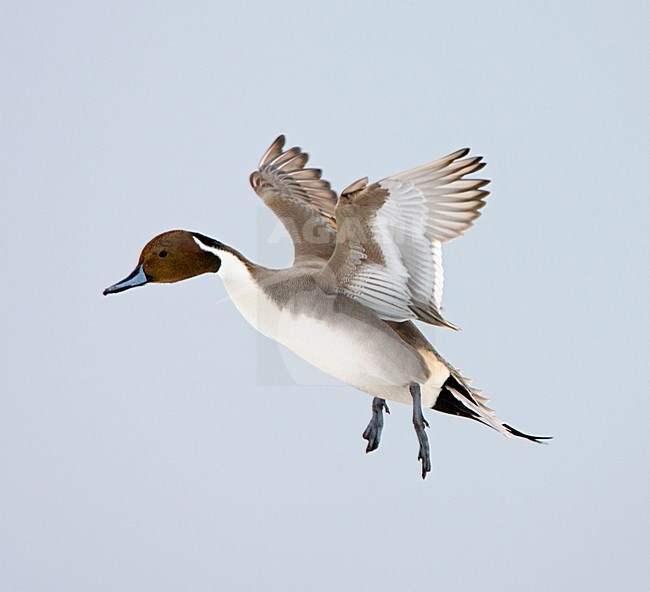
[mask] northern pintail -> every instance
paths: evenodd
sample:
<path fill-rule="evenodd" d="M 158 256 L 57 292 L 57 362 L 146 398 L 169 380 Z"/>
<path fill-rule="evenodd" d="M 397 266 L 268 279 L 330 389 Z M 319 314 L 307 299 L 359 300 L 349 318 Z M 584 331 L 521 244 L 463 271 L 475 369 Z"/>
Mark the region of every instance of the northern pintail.
<path fill-rule="evenodd" d="M 412 405 L 423 478 L 432 469 L 423 407 L 479 421 L 503 434 L 540 442 L 548 437 L 526 435 L 498 419 L 466 377 L 444 360 L 415 326 L 414 320 L 455 329 L 441 314 L 443 279 L 441 244 L 460 236 L 471 226 L 485 204 L 487 180 L 467 178 L 484 167 L 481 156 L 467 157 L 469 150 L 464 148 L 433 162 L 370 184 L 366 177 L 354 182 L 337 196 L 318 169 L 306 167 L 309 156 L 296 146 L 285 151 L 283 135 L 274 141 L 249 179 L 254 191 L 284 224 L 294 244 L 294 264 L 288 269 L 269 269 L 251 262 L 233 248 L 197 232 L 173 229 L 154 238 L 142 250 L 137 267 L 128 277 L 103 291 L 105 296 L 152 282 L 172 283 L 206 273 L 219 273 L 232 301 L 246 320 L 264 335 L 280 343 L 327 374 L 373 396 L 371 420 L 363 434 L 369 453 L 379 446 L 386 400 Z"/>

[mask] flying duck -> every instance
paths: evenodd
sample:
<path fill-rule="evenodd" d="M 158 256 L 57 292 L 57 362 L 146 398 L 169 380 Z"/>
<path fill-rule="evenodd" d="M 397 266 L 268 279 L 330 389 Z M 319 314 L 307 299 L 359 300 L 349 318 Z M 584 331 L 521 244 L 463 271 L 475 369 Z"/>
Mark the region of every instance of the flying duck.
<path fill-rule="evenodd" d="M 337 195 L 317 168 L 307 168 L 308 155 L 296 146 L 285 151 L 284 135 L 273 142 L 250 177 L 251 186 L 267 206 L 279 217 L 294 243 L 294 265 L 285 269 L 270 269 L 254 263 L 232 247 L 197 232 L 176 229 L 156 236 L 144 248 L 135 269 L 128 277 L 104 290 L 104 295 L 118 293 L 150 282 L 173 283 L 206 273 L 217 273 L 222 277 L 227 293 L 244 318 L 262 334 L 280 343 L 316 367 L 343 382 L 373 396 L 371 420 L 363 433 L 369 453 L 379 446 L 387 400 L 411 405 L 423 479 L 432 468 L 423 407 L 476 420 L 503 434 L 540 442 L 548 437 L 526 435 L 498 419 L 478 390 L 440 355 L 414 325 L 415 320 L 456 330 L 441 314 L 443 282 L 441 244 L 461 236 L 471 226 L 485 204 L 488 180 L 467 178 L 485 166 L 481 156 L 468 157 L 469 149 L 462 149 L 433 162 L 371 183 L 363 177 Z"/>

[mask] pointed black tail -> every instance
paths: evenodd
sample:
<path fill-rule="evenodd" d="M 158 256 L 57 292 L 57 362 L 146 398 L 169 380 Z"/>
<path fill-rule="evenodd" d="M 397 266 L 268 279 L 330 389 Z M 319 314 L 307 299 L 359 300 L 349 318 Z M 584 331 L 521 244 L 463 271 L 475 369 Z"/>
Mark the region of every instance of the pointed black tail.
<path fill-rule="evenodd" d="M 503 426 L 513 435 L 517 437 L 524 438 L 531 441 L 542 444 L 547 442 L 544 441 L 554 438 L 551 436 L 534 436 L 526 434 L 504 423 Z"/>
<path fill-rule="evenodd" d="M 553 438 L 548 436 L 535 436 L 526 434 L 498 420 L 493 413 L 485 404 L 487 400 L 478 396 L 477 392 L 473 390 L 459 374 L 452 373 L 445 382 L 442 387 L 435 403 L 432 409 L 445 413 L 472 419 L 488 426 L 505 435 L 511 435 L 529 440 L 538 443 L 543 443 Z"/>

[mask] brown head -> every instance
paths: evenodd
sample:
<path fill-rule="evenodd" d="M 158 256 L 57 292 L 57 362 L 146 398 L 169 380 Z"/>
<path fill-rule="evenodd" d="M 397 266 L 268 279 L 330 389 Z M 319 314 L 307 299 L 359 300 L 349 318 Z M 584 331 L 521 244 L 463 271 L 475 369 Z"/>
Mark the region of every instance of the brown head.
<path fill-rule="evenodd" d="M 221 264 L 220 258 L 214 253 L 201 248 L 197 242 L 198 238 L 202 244 L 220 248 L 225 247 L 221 243 L 199 234 L 181 230 L 172 230 L 159 235 L 152 239 L 143 249 L 138 264 L 135 269 L 128 277 L 104 290 L 103 295 L 116 293 L 151 282 L 156 283 L 172 283 L 210 272 L 214 273 L 218 271 Z"/>

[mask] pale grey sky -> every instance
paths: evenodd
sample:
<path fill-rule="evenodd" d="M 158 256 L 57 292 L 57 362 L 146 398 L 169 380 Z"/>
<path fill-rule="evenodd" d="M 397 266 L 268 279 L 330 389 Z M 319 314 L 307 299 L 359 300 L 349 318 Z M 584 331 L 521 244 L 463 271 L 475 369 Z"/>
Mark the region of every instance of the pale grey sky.
<path fill-rule="evenodd" d="M 255 2 L 7 2 L 0 8 L 2 85 L 0 242 L 2 257 L 0 464 L 0 592 L 305 590 L 332 591 L 446 590 L 453 591 L 644 590 L 650 588 L 648 494 L 648 214 L 650 8 L 644 2 Z M 150 286 L 105 299 L 101 290 L 131 272 L 143 243 L 164 229 L 187 228 L 218 238 L 267 266 L 283 266 L 291 260 L 289 241 L 273 238 L 273 218 L 249 188 L 247 178 L 264 150 L 280 132 L 308 151 L 337 190 L 365 174 L 374 180 L 467 146 L 486 157 L 492 194 L 475 229 L 446 248 L 445 313 L 463 332 L 423 329 L 443 355 L 484 389 L 500 417 L 522 430 L 557 437 L 549 447 L 508 440 L 477 423 L 429 412 L 433 473 L 422 483 L 409 408 L 392 405 L 380 450 L 366 457 L 361 434 L 370 416 L 370 397 L 310 373 L 308 386 L 281 365 L 289 358 L 254 333 L 228 301 L 219 278 L 206 276 L 174 286 Z"/>

